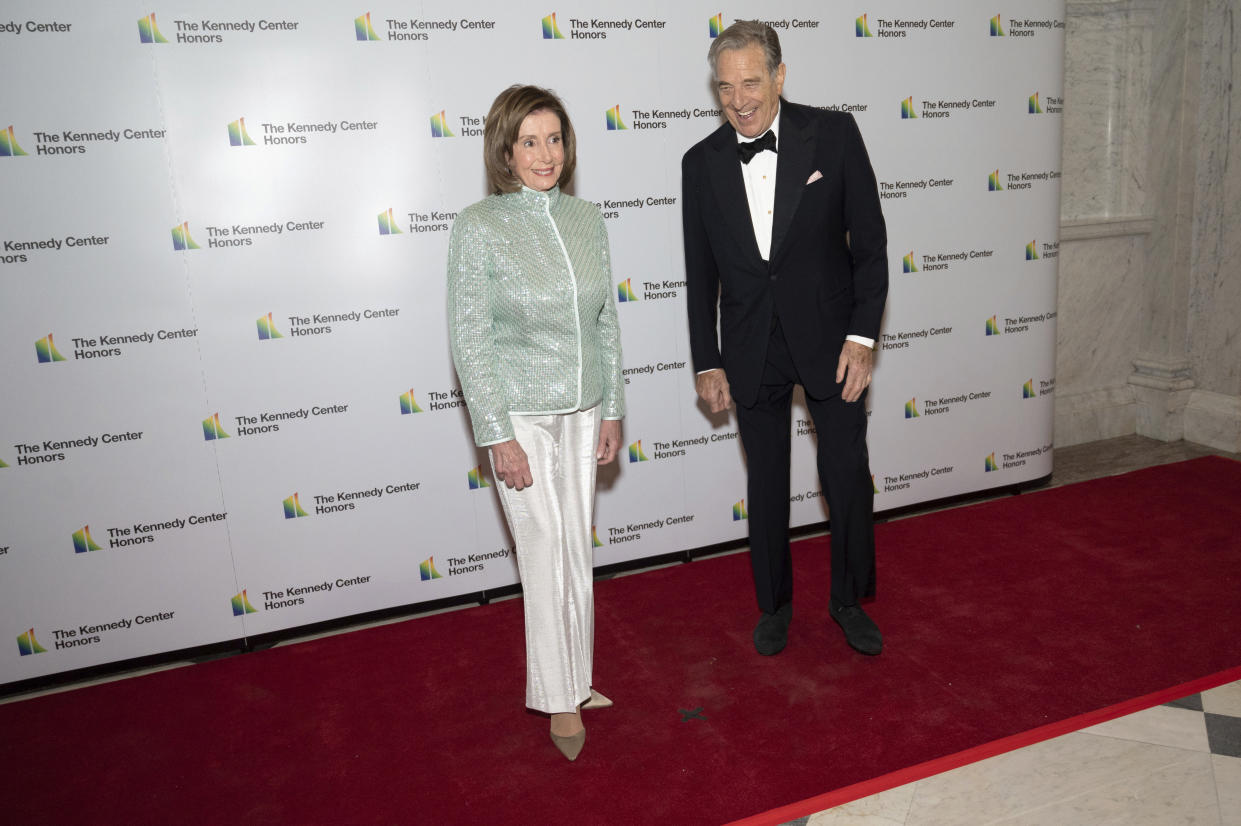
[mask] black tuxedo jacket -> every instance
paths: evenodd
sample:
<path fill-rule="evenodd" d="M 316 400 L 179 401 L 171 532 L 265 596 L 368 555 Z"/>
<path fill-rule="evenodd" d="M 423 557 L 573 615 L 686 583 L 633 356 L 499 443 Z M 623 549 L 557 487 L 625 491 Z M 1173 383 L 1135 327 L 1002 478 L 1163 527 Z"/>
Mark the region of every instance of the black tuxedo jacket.
<path fill-rule="evenodd" d="M 695 371 L 724 367 L 734 399 L 748 408 L 758 396 L 774 311 L 779 317 L 803 386 L 814 398 L 827 398 L 841 390 L 834 376 L 846 334 L 878 339 L 888 280 L 886 233 L 875 177 L 856 122 L 849 113 L 823 111 L 781 100 L 771 259 L 761 259 L 750 218 L 734 129 L 727 123 L 686 152 L 682 164 L 682 208 L 691 350 Z"/>

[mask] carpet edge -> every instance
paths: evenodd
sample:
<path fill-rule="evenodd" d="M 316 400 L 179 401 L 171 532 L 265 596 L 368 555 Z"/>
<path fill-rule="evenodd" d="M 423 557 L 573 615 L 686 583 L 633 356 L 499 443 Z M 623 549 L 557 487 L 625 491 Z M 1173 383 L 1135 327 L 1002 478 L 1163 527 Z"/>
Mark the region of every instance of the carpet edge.
<path fill-rule="evenodd" d="M 724 826 L 775 826 L 887 790 L 1076 731 L 1241 679 L 1241 665 L 1174 686 L 979 745 L 793 803 L 730 822 Z"/>

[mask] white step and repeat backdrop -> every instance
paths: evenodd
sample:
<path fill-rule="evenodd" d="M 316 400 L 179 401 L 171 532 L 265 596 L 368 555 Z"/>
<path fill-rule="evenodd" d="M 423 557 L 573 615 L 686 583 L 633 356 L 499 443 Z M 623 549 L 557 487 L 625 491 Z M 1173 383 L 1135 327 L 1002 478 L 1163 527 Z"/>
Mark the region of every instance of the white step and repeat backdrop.
<path fill-rule="evenodd" d="M 0 496 L 0 626 L 11 641 L 0 652 L 0 684 L 511 584 L 517 573 L 485 456 L 474 448 L 448 352 L 444 307 L 445 242 L 456 212 L 486 194 L 481 159 L 483 117 L 498 90 L 516 81 L 548 85 L 563 95 L 579 134 L 576 194 L 600 204 L 610 230 L 625 356 L 629 413 L 620 468 L 604 477 L 596 511 L 596 563 L 602 565 L 738 539 L 745 535 L 744 468 L 733 419 L 707 417 L 695 401 L 685 322 L 679 184 L 679 156 L 720 122 L 704 56 L 718 27 L 757 13 L 778 28 L 786 54 L 789 99 L 855 114 L 869 147 L 888 219 L 892 284 L 871 404 L 870 447 L 879 510 L 1040 478 L 1051 471 L 1064 0 L 823 3 L 793 0 L 724 8 L 715 3 L 600 0 L 567 5 L 489 0 L 346 6 L 333 2 L 176 2 L 164 5 L 10 0 L 0 21 L 0 65 L 7 80 L 0 110 Z M 825 520 L 805 408 L 795 408 L 794 523 Z"/>

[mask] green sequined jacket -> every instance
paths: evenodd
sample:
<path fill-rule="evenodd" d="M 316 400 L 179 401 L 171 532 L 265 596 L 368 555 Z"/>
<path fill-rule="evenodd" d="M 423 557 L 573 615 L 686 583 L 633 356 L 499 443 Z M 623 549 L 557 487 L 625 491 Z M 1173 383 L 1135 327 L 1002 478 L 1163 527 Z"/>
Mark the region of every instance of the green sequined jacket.
<path fill-rule="evenodd" d="M 453 358 L 471 418 L 476 445 L 487 446 L 514 438 L 509 414 L 568 413 L 600 405 L 603 419 L 621 419 L 624 412 L 621 348 L 606 229 L 600 211 L 590 202 L 561 193 L 557 187 L 542 193 L 524 187 L 520 191 L 486 198 L 463 209 L 452 226 L 448 256 L 448 318 Z"/>

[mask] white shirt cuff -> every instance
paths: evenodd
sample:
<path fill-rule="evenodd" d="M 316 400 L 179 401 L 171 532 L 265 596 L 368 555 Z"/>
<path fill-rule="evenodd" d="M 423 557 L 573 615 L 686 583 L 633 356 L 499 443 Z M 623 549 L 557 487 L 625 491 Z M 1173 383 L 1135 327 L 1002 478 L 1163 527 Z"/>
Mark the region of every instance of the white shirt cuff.
<path fill-rule="evenodd" d="M 846 340 L 858 343 L 869 349 L 874 349 L 875 344 L 875 340 L 863 336 L 850 334 L 846 336 Z M 697 371 L 697 375 L 701 375 L 714 370 L 723 369 L 721 368 L 712 368 L 707 370 Z"/>

